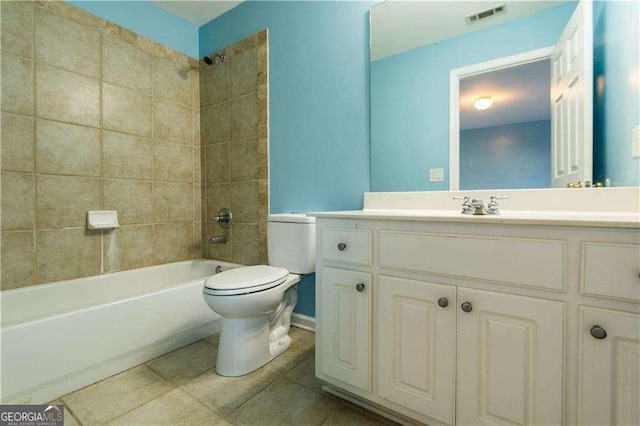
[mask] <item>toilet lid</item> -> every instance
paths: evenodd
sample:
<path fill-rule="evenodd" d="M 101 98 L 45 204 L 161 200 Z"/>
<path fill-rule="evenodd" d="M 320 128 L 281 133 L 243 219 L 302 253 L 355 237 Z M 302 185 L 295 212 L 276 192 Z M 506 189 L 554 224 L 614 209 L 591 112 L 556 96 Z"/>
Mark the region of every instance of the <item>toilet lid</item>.
<path fill-rule="evenodd" d="M 243 294 L 251 292 L 262 291 L 276 286 L 284 282 L 289 274 L 286 269 L 264 265 L 256 265 L 231 269 L 212 276 L 207 279 L 204 284 L 205 290 L 209 293 L 223 295 Z"/>

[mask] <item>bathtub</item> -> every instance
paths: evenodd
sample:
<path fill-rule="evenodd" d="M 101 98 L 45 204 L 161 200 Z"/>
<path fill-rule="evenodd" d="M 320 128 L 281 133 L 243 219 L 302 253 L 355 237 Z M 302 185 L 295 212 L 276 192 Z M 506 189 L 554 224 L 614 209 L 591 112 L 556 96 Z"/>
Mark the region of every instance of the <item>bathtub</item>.
<path fill-rule="evenodd" d="M 227 270 L 241 265 L 203 259 L 186 261 L 5 291 L 0 296 L 1 403 L 37 404 L 46 402 L 215 333 L 220 329 L 221 319 L 203 302 L 202 291 L 204 280 L 214 274 L 217 266 Z"/>

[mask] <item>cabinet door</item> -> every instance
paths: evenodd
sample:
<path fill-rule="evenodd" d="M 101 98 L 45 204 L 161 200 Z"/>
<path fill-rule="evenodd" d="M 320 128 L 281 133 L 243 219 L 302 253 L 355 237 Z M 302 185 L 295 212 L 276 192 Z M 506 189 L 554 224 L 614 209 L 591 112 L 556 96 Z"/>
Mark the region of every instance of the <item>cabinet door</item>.
<path fill-rule="evenodd" d="M 551 425 L 563 423 L 564 352 L 563 347 L 565 303 L 463 288 L 458 288 L 457 309 L 458 334 L 457 339 L 457 421 L 459 425 L 482 424 Z"/>
<path fill-rule="evenodd" d="M 378 340 L 378 392 L 381 397 L 447 424 L 453 424 L 454 411 L 455 343 L 455 287 L 385 276 L 380 276 L 376 287 Z"/>
<path fill-rule="evenodd" d="M 581 347 L 579 400 L 579 423 L 594 425 L 640 425 L 640 315 L 592 308 L 580 307 Z"/>
<path fill-rule="evenodd" d="M 321 371 L 327 375 L 368 392 L 371 392 L 371 365 L 370 361 L 371 353 L 370 347 L 371 329 L 371 303 L 372 299 L 371 274 L 326 267 L 322 267 L 322 296 L 321 341 L 320 351 L 321 355 Z"/>

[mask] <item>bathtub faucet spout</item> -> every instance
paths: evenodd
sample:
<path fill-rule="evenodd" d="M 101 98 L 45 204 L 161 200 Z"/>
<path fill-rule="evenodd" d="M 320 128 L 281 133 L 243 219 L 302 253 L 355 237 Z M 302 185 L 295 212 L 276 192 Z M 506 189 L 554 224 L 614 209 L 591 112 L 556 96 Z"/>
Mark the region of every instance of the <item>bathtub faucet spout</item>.
<path fill-rule="evenodd" d="M 210 244 L 216 244 L 223 243 L 227 243 L 227 236 L 225 235 L 221 235 L 223 236 L 215 236 L 210 239 Z"/>

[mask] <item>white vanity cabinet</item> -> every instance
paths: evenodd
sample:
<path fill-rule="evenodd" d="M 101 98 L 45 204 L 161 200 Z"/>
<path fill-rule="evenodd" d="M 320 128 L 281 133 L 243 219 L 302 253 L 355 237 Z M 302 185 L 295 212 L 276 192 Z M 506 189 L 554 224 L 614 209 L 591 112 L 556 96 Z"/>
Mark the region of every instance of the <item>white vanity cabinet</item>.
<path fill-rule="evenodd" d="M 580 311 L 581 346 L 580 355 L 579 398 L 579 423 L 586 425 L 640 425 L 640 315 L 581 306 Z"/>
<path fill-rule="evenodd" d="M 387 412 L 408 423 L 459 425 L 496 424 L 640 424 L 640 305 L 640 251 L 638 228 L 613 229 L 590 227 L 454 223 L 424 220 L 403 221 L 393 216 L 386 218 L 326 213 L 317 217 L 316 334 L 316 375 L 330 385 L 333 391 Z M 607 331 L 607 338 L 594 338 L 590 331 L 595 325 Z"/>
<path fill-rule="evenodd" d="M 563 424 L 564 329 L 565 304 L 561 302 L 458 287 L 458 298 L 460 309 L 457 316 L 457 423 L 466 425 L 491 424 L 553 425 Z"/>
<path fill-rule="evenodd" d="M 322 317 L 326 319 L 321 330 L 321 340 L 333 343 L 317 347 L 321 350 L 322 371 L 327 374 L 366 392 L 371 391 L 371 319 L 372 307 L 371 274 L 334 268 L 324 267 L 322 271 L 323 284 L 321 297 L 327 302 L 322 305 Z"/>
<path fill-rule="evenodd" d="M 419 281 L 380 275 L 376 286 L 377 362 L 377 372 L 378 396 L 383 399 L 448 424 L 452 424 L 454 416 L 455 368 L 455 355 L 456 295 L 454 287 Z"/>

